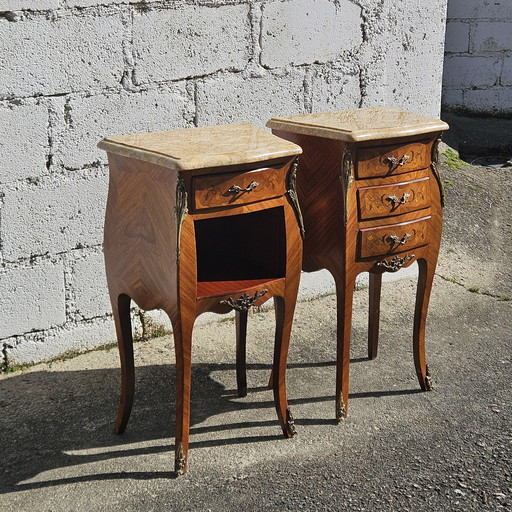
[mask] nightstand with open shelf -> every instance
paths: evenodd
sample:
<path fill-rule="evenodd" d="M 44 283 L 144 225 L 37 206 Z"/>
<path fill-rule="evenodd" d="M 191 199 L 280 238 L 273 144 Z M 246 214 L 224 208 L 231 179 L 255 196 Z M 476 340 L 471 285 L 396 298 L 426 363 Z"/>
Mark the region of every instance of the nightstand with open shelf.
<path fill-rule="evenodd" d="M 109 137 L 98 145 L 108 153 L 110 180 L 105 223 L 104 248 L 107 279 L 116 326 L 122 369 L 121 398 L 114 430 L 120 434 L 126 428 L 133 402 L 135 384 L 130 309 L 132 299 L 143 310 L 163 309 L 171 319 L 176 351 L 176 419 L 175 468 L 179 474 L 186 472 L 189 440 L 192 329 L 195 319 L 204 312 L 226 313 L 235 309 L 236 321 L 236 366 L 238 392 L 241 397 L 247 393 L 245 358 L 247 311 L 273 297 L 276 311 L 276 327 L 272 385 L 278 418 L 285 436 L 290 438 L 294 433 L 293 418 L 288 407 L 285 382 L 286 362 L 291 328 L 301 270 L 303 229 L 295 191 L 295 176 L 300 148 L 248 123 Z"/>

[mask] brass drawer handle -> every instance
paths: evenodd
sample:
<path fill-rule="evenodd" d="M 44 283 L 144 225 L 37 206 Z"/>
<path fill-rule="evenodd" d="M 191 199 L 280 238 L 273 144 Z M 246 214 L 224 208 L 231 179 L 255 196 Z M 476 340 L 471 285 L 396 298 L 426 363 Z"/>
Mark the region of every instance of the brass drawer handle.
<path fill-rule="evenodd" d="M 254 181 L 253 181 L 245 188 L 243 188 L 237 185 L 233 185 L 228 189 L 228 193 L 234 194 L 238 194 L 242 192 L 250 192 L 256 188 L 259 184 L 258 182 Z"/>
<path fill-rule="evenodd" d="M 403 166 L 410 158 L 410 156 L 404 154 L 399 160 L 394 156 L 387 157 L 386 160 L 388 162 L 392 165 L 395 166 Z"/>
<path fill-rule="evenodd" d="M 228 299 L 220 301 L 219 304 L 223 305 L 227 305 L 234 309 L 238 311 L 246 311 L 257 302 L 260 298 L 264 296 L 268 291 L 269 290 L 265 289 L 256 292 L 252 297 L 245 293 L 237 299 L 230 297 Z"/>
<path fill-rule="evenodd" d="M 398 236 L 394 235 L 390 235 L 389 238 L 393 243 L 401 245 L 404 245 L 412 235 L 408 233 L 407 233 L 400 239 Z"/>
<path fill-rule="evenodd" d="M 415 258 L 415 254 L 408 254 L 403 257 L 396 256 L 389 261 L 385 259 L 377 263 L 377 266 L 383 267 L 386 270 L 392 272 L 396 272 L 404 265 L 414 258 Z"/>
<path fill-rule="evenodd" d="M 411 194 L 409 193 L 404 193 L 401 199 L 398 199 L 397 195 L 388 196 L 387 199 L 389 201 L 395 206 L 407 203 L 408 200 Z"/>

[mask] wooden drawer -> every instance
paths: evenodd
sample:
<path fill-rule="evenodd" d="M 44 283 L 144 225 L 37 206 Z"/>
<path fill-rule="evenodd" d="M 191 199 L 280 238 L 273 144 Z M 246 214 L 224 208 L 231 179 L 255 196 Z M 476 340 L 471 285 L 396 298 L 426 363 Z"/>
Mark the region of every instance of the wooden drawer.
<path fill-rule="evenodd" d="M 386 255 L 410 250 L 427 244 L 429 232 L 430 216 L 416 220 L 397 224 L 367 228 L 359 230 L 358 243 L 358 253 L 360 258 L 367 258 Z"/>
<path fill-rule="evenodd" d="M 390 175 L 395 175 L 428 168 L 431 163 L 431 156 L 430 143 L 427 141 L 418 141 L 413 143 L 405 144 L 380 146 L 361 148 L 357 151 L 357 178 L 360 179 L 378 177 Z"/>
<path fill-rule="evenodd" d="M 266 168 L 247 172 L 215 174 L 193 177 L 192 184 L 195 209 L 215 208 L 224 206 L 245 204 L 281 196 L 286 193 L 285 180 L 285 174 L 282 168 Z"/>
<path fill-rule="evenodd" d="M 376 218 L 402 214 L 428 207 L 430 204 L 430 181 L 428 176 L 418 179 L 400 183 L 359 188 L 358 192 L 358 200 L 359 216 L 360 220 L 365 220 Z"/>

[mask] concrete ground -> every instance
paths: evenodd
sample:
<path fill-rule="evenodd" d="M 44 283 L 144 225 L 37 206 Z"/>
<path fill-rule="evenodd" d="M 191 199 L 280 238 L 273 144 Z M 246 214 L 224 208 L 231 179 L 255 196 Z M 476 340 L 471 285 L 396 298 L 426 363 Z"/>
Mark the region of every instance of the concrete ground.
<path fill-rule="evenodd" d="M 302 510 L 407 511 L 504 510 L 512 506 L 512 401 L 511 390 L 512 277 L 510 169 L 489 169 L 462 165 L 460 169 L 442 166 L 446 189 L 445 228 L 427 327 L 427 355 L 436 388 L 431 392 L 420 392 L 412 363 L 411 339 L 415 278 L 409 278 L 384 285 L 379 355 L 373 362 L 366 359 L 367 289 L 355 292 L 349 418 L 338 426 L 334 424 L 335 299 L 332 295 L 298 303 L 289 357 L 288 394 L 298 433 L 293 439 L 282 439 L 271 396 L 266 387 L 272 359 L 273 311 L 252 313 L 249 324 L 249 392 L 247 398 L 236 397 L 234 327 L 232 320 L 197 327 L 194 334 L 192 420 L 188 475 L 176 478 L 173 472 L 174 400 L 174 352 L 172 338 L 168 336 L 136 344 L 137 381 L 135 406 L 126 433 L 119 437 L 112 432 L 119 382 L 117 349 L 102 350 L 0 376 L 0 511 L 177 511 Z"/>
<path fill-rule="evenodd" d="M 458 151 L 470 164 L 474 161 L 480 165 L 484 157 L 495 157 L 499 162 L 499 157 L 507 157 L 500 161 L 506 162 L 506 158 L 512 158 L 512 118 L 475 117 L 463 116 L 447 112 L 442 113 L 442 119 L 450 125 L 450 129 L 443 136 L 443 140 L 450 146 Z"/>

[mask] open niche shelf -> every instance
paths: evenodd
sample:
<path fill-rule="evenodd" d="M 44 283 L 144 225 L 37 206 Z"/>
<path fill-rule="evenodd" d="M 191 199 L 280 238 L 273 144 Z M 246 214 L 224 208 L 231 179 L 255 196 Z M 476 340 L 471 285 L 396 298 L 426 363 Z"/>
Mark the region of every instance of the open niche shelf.
<path fill-rule="evenodd" d="M 234 292 L 271 281 L 284 278 L 286 274 L 286 241 L 284 215 L 282 206 L 249 213 L 195 220 L 197 271 L 197 296 L 202 297 Z"/>

